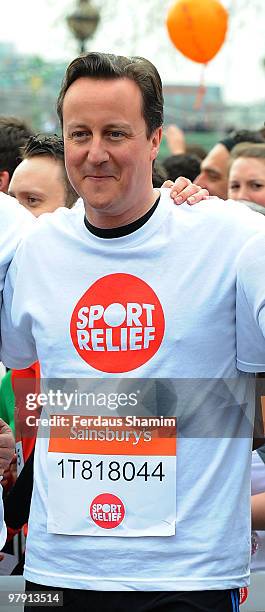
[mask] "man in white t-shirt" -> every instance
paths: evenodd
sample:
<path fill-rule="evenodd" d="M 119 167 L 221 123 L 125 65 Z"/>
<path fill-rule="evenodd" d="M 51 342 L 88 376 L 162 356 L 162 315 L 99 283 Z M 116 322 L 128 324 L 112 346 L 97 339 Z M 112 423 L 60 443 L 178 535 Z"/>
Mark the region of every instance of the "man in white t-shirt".
<path fill-rule="evenodd" d="M 2 295 L 6 273 L 18 245 L 26 228 L 31 221 L 31 215 L 26 211 L 12 198 L 0 191 L 0 225 L 1 229 L 0 244 L 0 307 L 2 302 Z M 14 455 L 15 449 L 13 435 L 9 426 L 0 418 L 0 477 L 2 478 L 4 470 L 8 467 Z M 3 546 L 6 538 L 6 528 L 3 521 L 2 490 L 1 491 L 0 522 L 0 550 Z"/>
<path fill-rule="evenodd" d="M 35 450 L 34 485 L 26 553 L 25 575 L 28 590 L 63 590 L 65 609 L 140 610 L 195 612 L 238 610 L 238 588 L 248 584 L 250 541 L 250 481 L 252 404 L 248 382 L 252 376 L 237 371 L 235 314 L 237 261 L 247 242 L 265 230 L 264 221 L 249 210 L 239 211 L 237 205 L 216 200 L 193 207 L 173 207 L 167 191 L 157 192 L 152 185 L 152 165 L 158 151 L 162 133 L 163 103 L 161 80 L 154 66 L 145 59 L 90 53 L 70 63 L 59 97 L 58 110 L 64 132 L 66 168 L 73 187 L 84 201 L 85 217 L 81 206 L 69 211 L 62 209 L 40 219 L 36 228 L 19 248 L 7 277 L 2 321 L 3 359 L 8 366 L 22 369 L 38 358 L 48 393 L 37 400 L 45 406 Z M 261 332 L 257 343 L 250 347 L 254 357 L 258 351 L 260 367 L 265 368 L 265 341 Z M 79 402 L 79 389 L 88 392 L 90 414 Z M 59 394 L 54 391 L 56 379 L 62 379 Z M 31 396 L 28 408 L 34 408 L 37 398 Z M 174 418 L 178 417 L 177 445 Z M 244 327 L 239 330 L 244 343 Z"/>

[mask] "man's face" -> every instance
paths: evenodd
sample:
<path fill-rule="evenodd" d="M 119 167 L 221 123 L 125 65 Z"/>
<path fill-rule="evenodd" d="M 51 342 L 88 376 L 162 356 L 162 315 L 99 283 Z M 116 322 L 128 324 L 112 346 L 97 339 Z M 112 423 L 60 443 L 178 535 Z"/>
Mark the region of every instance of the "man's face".
<path fill-rule="evenodd" d="M 65 206 L 66 194 L 65 185 L 63 175 L 63 166 L 61 161 L 52 158 L 44 155 L 41 155 L 23 160 L 17 167 L 12 177 L 9 187 L 9 194 L 13 196 L 36 217 L 46 212 L 54 212 L 59 206 Z"/>
<path fill-rule="evenodd" d="M 118 79 L 108 80 L 83 77 L 75 81 L 66 92 L 63 104 L 63 126 L 65 145 L 65 163 L 69 178 L 74 188 L 84 201 L 87 215 L 90 222 L 101 227 L 110 227 L 126 224 L 138 218 L 151 206 L 154 193 L 152 185 L 152 162 L 157 154 L 161 138 L 161 129 L 157 129 L 148 140 L 146 133 L 146 125 L 142 113 L 142 99 L 141 92 L 137 85 L 129 79 Z"/>
<path fill-rule="evenodd" d="M 222 199 L 227 199 L 228 180 L 229 158 L 230 156 L 228 151 L 223 144 L 216 144 L 201 163 L 201 172 L 194 182 L 202 187 L 207 189 L 212 196 L 217 196 Z"/>

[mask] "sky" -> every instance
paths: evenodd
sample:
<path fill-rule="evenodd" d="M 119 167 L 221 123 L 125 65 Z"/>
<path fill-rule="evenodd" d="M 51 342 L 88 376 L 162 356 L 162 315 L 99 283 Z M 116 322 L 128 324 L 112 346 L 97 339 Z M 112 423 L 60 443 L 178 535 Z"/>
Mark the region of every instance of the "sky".
<path fill-rule="evenodd" d="M 167 14 L 167 8 L 173 4 L 174 0 L 114 0 L 93 0 L 95 5 L 103 6 L 101 24 L 92 43 L 88 43 L 88 48 L 118 53 L 143 55 L 154 61 L 160 72 L 165 83 L 188 83 L 199 84 L 201 77 L 201 66 L 183 57 L 173 46 L 169 39 L 163 20 L 163 14 Z M 265 69 L 262 65 L 262 60 L 265 56 L 265 40 L 264 36 L 265 16 L 265 1 L 259 0 L 221 0 L 225 7 L 230 10 L 229 28 L 225 44 L 219 53 L 208 65 L 205 72 L 205 84 L 216 84 L 222 86 L 225 102 L 241 102 L 245 104 L 265 100 Z M 77 44 L 66 27 L 65 17 L 73 11 L 76 0 L 4 0 L 1 9 L 0 32 L 0 42 L 12 42 L 19 52 L 36 54 L 48 59 L 62 59 L 69 61 L 78 54 Z M 162 19 L 156 19 L 155 10 L 159 2 Z M 154 9 L 154 14 L 150 22 L 150 7 Z"/>

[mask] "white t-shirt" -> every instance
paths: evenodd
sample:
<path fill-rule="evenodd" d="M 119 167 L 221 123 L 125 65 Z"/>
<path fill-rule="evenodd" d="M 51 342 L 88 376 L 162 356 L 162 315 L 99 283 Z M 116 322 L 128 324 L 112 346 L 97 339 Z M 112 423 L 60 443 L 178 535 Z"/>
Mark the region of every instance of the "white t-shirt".
<path fill-rule="evenodd" d="M 2 295 L 6 273 L 18 245 L 24 233 L 26 228 L 32 221 L 32 215 L 21 206 L 18 203 L 15 199 L 1 192 L 0 193 L 0 309 L 2 302 Z M 3 516 L 2 487 L 0 487 L 1 491 L 0 514 L 0 550 L 4 546 L 6 539 L 6 527 L 4 523 Z M 1 353 L 1 342 L 0 344 L 0 355 Z"/>
<path fill-rule="evenodd" d="M 237 301 L 237 329 L 239 330 L 237 348 L 237 361 L 239 369 L 248 372 L 263 372 L 263 355 L 264 347 L 262 338 L 265 334 L 265 315 L 263 307 L 265 302 L 265 272 L 264 268 L 265 258 L 265 243 L 263 233 L 250 240 L 242 251 L 238 262 Z M 249 207 L 254 211 L 265 215 L 265 207 L 252 202 L 242 201 L 241 203 Z M 259 353 L 256 348 L 253 356 L 251 349 L 254 346 L 262 348 Z M 247 329 L 242 335 L 240 331 L 243 327 Z M 256 343 L 252 342 L 256 337 Z"/>
<path fill-rule="evenodd" d="M 187 380 L 191 403 L 185 404 L 184 425 L 178 441 L 176 477 L 176 534 L 168 537 L 126 537 L 92 536 L 55 534 L 47 531 L 48 481 L 47 438 L 39 437 L 36 444 L 33 494 L 27 544 L 25 577 L 36 583 L 72 588 L 106 590 L 198 590 L 234 588 L 248 584 L 250 540 L 250 489 L 251 439 L 233 399 L 224 406 L 224 396 L 230 385 L 224 381 L 220 388 L 210 381 L 210 394 L 197 379 L 230 379 L 232 391 L 239 391 L 241 401 L 247 398 L 247 382 L 252 378 L 236 369 L 236 334 L 235 317 L 237 257 L 246 242 L 264 227 L 263 219 L 247 209 L 241 210 L 232 202 L 208 201 L 193 207 L 175 207 L 164 190 L 158 207 L 145 225 L 126 237 L 103 239 L 93 235 L 85 228 L 82 208 L 66 212 L 61 208 L 48 218 L 39 220 L 38 226 L 19 249 L 8 276 L 5 292 L 5 308 L 2 321 L 3 343 L 3 359 L 9 367 L 23 368 L 39 358 L 43 377 L 50 378 L 153 378 Z M 69 483 L 69 496 L 61 504 L 63 524 L 65 507 L 75 512 L 75 494 Z M 16 282 L 12 310 L 15 332 L 10 327 L 9 310 L 15 276 Z M 203 426 L 196 408 L 198 385 L 200 390 L 199 408 L 205 408 Z M 206 424 L 213 422 L 218 426 L 219 418 L 223 429 L 207 432 Z M 139 498 L 139 517 L 145 512 L 146 498 Z M 185 421 L 188 410 L 192 418 Z M 253 408 L 248 405 L 249 419 Z"/>
<path fill-rule="evenodd" d="M 264 364 L 263 357 L 265 349 L 265 319 L 264 315 L 265 293 L 265 240 L 262 234 L 250 240 L 242 251 L 238 261 L 237 304 L 237 327 L 238 331 L 237 344 L 238 366 L 242 370 L 248 372 L 254 371 L 259 372 L 264 372 Z M 252 496 L 265 491 L 265 465 L 257 451 L 252 453 L 251 490 Z M 251 572 L 265 571 L 265 531 L 258 531 L 257 535 L 258 547 L 251 559 Z"/>
<path fill-rule="evenodd" d="M 32 222 L 33 216 L 13 198 L 0 191 L 0 272 L 0 306 L 1 308 L 2 294 L 6 272 L 15 252 L 28 224 Z"/>
<path fill-rule="evenodd" d="M 265 238 L 262 233 L 250 240 L 242 251 L 238 261 L 237 302 L 237 362 L 240 369 L 246 372 L 264 372 L 265 329 Z M 258 219 L 263 220 L 262 215 L 257 215 Z"/>

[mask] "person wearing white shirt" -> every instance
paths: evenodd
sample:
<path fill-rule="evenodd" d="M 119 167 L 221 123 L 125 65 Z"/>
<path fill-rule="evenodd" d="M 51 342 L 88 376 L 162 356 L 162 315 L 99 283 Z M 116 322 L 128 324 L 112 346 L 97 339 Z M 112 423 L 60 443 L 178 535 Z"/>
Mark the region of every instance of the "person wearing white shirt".
<path fill-rule="evenodd" d="M 0 192 L 0 226 L 1 230 L 0 237 L 0 306 L 1 308 L 3 290 L 6 273 L 11 262 L 17 247 L 26 229 L 32 221 L 32 215 L 23 209 L 12 197 Z M 14 455 L 15 449 L 13 435 L 11 430 L 7 424 L 0 418 L 0 476 L 2 480 L 4 471 L 9 465 Z M 0 550 L 3 546 L 6 539 L 6 528 L 3 520 L 2 487 L 1 488 L 0 523 Z M 1 343 L 0 345 L 0 357 L 1 355 Z"/>
<path fill-rule="evenodd" d="M 3 358 L 8 367 L 24 368 L 38 358 L 43 378 L 63 378 L 66 388 L 73 378 L 116 382 L 128 378 L 132 388 L 142 379 L 185 381 L 178 389 L 179 425 L 177 447 L 171 435 L 163 446 L 142 428 L 140 449 L 133 429 L 126 440 L 119 429 L 100 428 L 100 437 L 91 441 L 91 426 L 71 430 L 64 438 L 44 435 L 40 428 L 35 450 L 34 483 L 26 556 L 25 573 L 28 589 L 64 589 L 65 609 L 96 607 L 100 610 L 166 610 L 224 612 L 238 610 L 238 588 L 248 585 L 250 540 L 250 467 L 253 406 L 249 398 L 252 377 L 245 369 L 245 349 L 236 354 L 236 340 L 245 345 L 245 327 L 236 325 L 237 272 L 242 250 L 255 235 L 265 236 L 265 221 L 247 209 L 240 213 L 236 204 L 215 200 L 193 207 L 174 207 L 167 191 L 160 193 L 152 187 L 152 166 L 162 137 L 163 101 L 161 80 L 154 66 L 146 60 L 90 52 L 70 63 L 59 98 L 58 109 L 64 132 L 66 168 L 73 187 L 84 201 L 85 217 L 81 206 L 69 211 L 62 209 L 41 218 L 31 234 L 18 249 L 6 281 L 2 322 Z M 265 341 L 261 332 L 257 343 L 250 346 L 249 366 L 259 362 L 259 367 L 265 368 Z M 164 415 L 163 397 L 157 404 L 158 415 Z M 93 419 L 100 413 L 95 403 Z"/>

